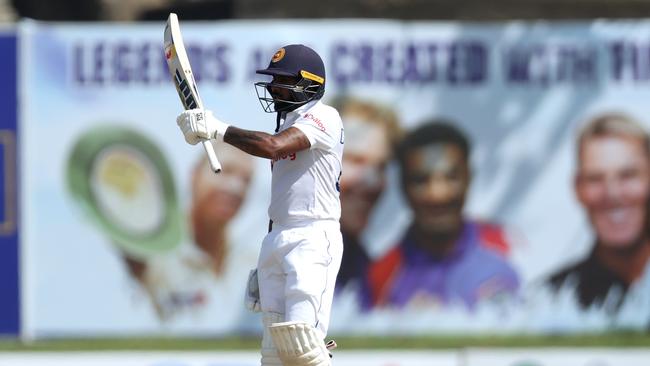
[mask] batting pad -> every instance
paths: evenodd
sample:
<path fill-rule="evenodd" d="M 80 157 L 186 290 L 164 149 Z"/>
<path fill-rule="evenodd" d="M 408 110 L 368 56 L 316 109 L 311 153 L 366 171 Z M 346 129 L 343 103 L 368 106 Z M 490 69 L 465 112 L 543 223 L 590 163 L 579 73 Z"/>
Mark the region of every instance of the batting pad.
<path fill-rule="evenodd" d="M 272 324 L 282 322 L 284 319 L 284 314 L 269 312 L 264 312 L 262 318 L 264 327 L 262 340 L 261 355 L 261 366 L 283 366 L 282 362 L 279 357 L 277 350 L 272 340 L 269 330 L 269 328 Z"/>
<path fill-rule="evenodd" d="M 324 342 L 319 336 L 313 326 L 303 322 L 292 321 L 292 322 L 275 323 L 268 327 L 279 356 L 285 366 L 331 366 L 330 358 Z"/>

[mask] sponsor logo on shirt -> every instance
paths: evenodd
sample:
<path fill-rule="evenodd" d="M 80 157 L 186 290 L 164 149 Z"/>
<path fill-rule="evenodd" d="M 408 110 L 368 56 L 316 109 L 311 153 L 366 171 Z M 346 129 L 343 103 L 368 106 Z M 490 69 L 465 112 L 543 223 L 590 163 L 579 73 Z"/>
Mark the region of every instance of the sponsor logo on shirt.
<path fill-rule="evenodd" d="M 288 160 L 292 161 L 296 160 L 296 153 L 286 155 L 277 157 L 272 159 L 271 162 L 271 167 L 273 168 L 274 163 L 280 160 Z"/>
<path fill-rule="evenodd" d="M 322 131 L 324 132 L 326 130 L 325 127 L 325 126 L 321 120 L 313 115 L 312 113 L 308 113 L 304 115 L 303 118 L 313 121 L 316 126 Z"/>

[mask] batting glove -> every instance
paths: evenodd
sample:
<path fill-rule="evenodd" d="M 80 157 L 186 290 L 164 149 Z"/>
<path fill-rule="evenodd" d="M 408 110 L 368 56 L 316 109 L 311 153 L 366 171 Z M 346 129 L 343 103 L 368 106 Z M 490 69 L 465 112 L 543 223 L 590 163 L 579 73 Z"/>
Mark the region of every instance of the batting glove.
<path fill-rule="evenodd" d="M 229 126 L 229 125 L 217 119 L 210 110 L 196 109 L 191 109 L 183 112 L 177 117 L 176 121 L 184 136 L 187 143 L 194 145 L 203 140 L 215 139 L 222 141 L 226 130 Z"/>
<path fill-rule="evenodd" d="M 247 309 L 253 312 L 260 312 L 261 310 L 260 298 L 258 276 L 256 268 L 250 271 L 248 278 L 245 296 L 245 304 Z"/>

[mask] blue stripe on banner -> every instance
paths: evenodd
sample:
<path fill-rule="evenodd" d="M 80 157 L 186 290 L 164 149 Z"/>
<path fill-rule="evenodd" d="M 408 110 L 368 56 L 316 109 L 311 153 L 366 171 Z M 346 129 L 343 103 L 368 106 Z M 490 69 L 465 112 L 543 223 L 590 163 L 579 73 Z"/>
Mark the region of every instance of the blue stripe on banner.
<path fill-rule="evenodd" d="M 0 335 L 18 335 L 20 330 L 19 264 L 17 218 L 17 207 L 18 191 L 16 174 L 17 170 L 17 97 L 16 76 L 17 72 L 16 51 L 17 40 L 15 31 L 0 33 L 0 70 L 4 70 L 0 75 L 0 110 L 4 112 L 0 122 L 0 256 L 0 319 Z"/>

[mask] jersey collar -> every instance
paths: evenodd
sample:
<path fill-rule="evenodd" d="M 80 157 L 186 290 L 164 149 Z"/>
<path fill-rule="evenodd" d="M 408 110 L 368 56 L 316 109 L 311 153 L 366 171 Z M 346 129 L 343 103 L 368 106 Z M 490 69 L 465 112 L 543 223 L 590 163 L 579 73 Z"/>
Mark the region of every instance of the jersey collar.
<path fill-rule="evenodd" d="M 294 110 L 287 113 L 287 118 L 296 117 L 301 115 L 306 111 L 310 109 L 318 103 L 320 102 L 320 98 L 309 102 L 299 107 Z"/>

